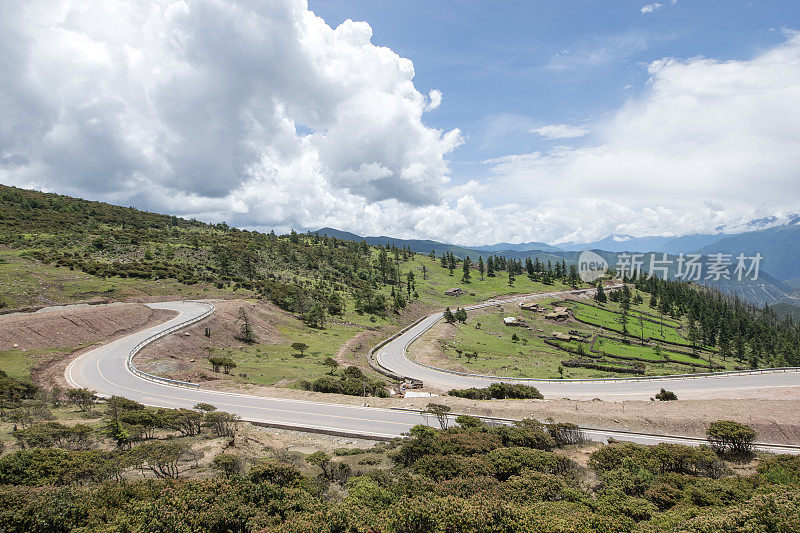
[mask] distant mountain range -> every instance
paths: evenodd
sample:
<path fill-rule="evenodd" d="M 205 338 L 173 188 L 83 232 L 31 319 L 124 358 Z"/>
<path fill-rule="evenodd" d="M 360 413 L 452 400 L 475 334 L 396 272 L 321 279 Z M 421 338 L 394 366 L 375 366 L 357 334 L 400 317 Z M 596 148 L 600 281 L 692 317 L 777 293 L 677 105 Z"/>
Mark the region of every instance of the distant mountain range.
<path fill-rule="evenodd" d="M 557 246 L 563 250 L 602 250 L 614 252 L 658 252 L 674 254 L 696 250 L 720 240 L 725 235 L 719 234 L 695 234 L 676 237 L 634 237 L 627 235 L 611 235 L 601 240 L 589 243 L 564 243 Z"/>
<path fill-rule="evenodd" d="M 567 243 L 556 246 L 538 242 L 518 243 L 499 243 L 485 246 L 465 247 L 431 240 L 401 239 L 386 236 L 366 237 L 328 227 L 318 230 L 319 234 L 350 241 L 364 241 L 372 245 L 383 245 L 392 244 L 425 254 L 435 251 L 438 256 L 445 252 L 451 252 L 457 257 L 475 259 L 479 256 L 500 255 L 515 259 L 537 258 L 542 262 L 566 260 L 569 264 L 576 262 L 581 251 L 592 250 L 599 252 L 610 265 L 616 265 L 620 253 L 665 253 L 674 258 L 679 254 L 697 253 L 707 255 L 717 253 L 731 254 L 735 263 L 735 256 L 742 252 L 749 257 L 759 252 L 762 256 L 759 280 L 731 281 L 721 280 L 711 285 L 725 292 L 736 294 L 746 300 L 760 305 L 781 303 L 790 307 L 800 305 L 800 220 L 793 219 L 791 224 L 732 234 L 698 234 L 673 237 L 635 237 L 624 235 L 611 235 L 601 240 L 588 243 Z M 749 227 L 764 225 L 769 221 L 756 223 Z"/>

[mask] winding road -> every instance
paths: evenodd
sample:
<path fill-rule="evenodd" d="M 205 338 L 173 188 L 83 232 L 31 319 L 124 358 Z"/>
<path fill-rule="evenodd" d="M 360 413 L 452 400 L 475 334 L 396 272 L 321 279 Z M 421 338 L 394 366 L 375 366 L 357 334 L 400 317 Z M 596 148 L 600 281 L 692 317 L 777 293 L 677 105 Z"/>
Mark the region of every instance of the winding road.
<path fill-rule="evenodd" d="M 409 346 L 442 318 L 444 313 L 440 312 L 428 316 L 409 329 L 401 336 L 386 344 L 375 352 L 375 360 L 379 366 L 397 375 L 411 377 L 422 380 L 425 385 L 445 391 L 455 388 L 484 387 L 496 382 L 521 383 L 535 386 L 547 398 L 557 398 L 619 400 L 647 400 L 663 387 L 676 393 L 680 399 L 763 397 L 763 393 L 768 390 L 794 388 L 800 390 L 800 369 L 790 369 L 721 373 L 707 375 L 701 374 L 659 378 L 612 378 L 591 380 L 583 379 L 541 379 L 507 378 L 452 372 L 427 366 L 409 359 L 406 352 Z M 516 302 L 586 293 L 586 289 L 519 296 L 503 299 L 503 303 Z M 470 310 L 496 306 L 501 300 L 495 300 L 464 308 Z"/>
<path fill-rule="evenodd" d="M 70 386 L 91 388 L 104 396 L 119 395 L 153 406 L 169 408 L 191 408 L 199 402 L 209 403 L 222 410 L 237 414 L 247 421 L 274 426 L 374 438 L 393 438 L 401 435 L 417 424 L 437 425 L 435 418 L 414 411 L 365 407 L 299 400 L 265 397 L 203 389 L 197 386 L 185 386 L 158 379 L 149 379 L 129 364 L 129 355 L 139 346 L 208 314 L 211 305 L 203 302 L 162 302 L 148 305 L 152 308 L 176 311 L 178 315 L 162 324 L 137 332 L 87 352 L 72 361 L 65 370 L 65 377 Z M 421 378 L 445 387 L 484 385 L 499 379 L 452 375 L 423 367 L 405 358 L 405 348 L 439 319 L 441 313 L 428 317 L 380 349 L 376 355 L 380 363 L 393 371 Z M 643 387 L 649 391 L 658 384 L 591 382 L 587 383 L 567 382 L 563 383 L 537 382 L 545 394 L 571 396 L 609 396 L 603 392 L 611 389 L 611 395 L 642 396 Z M 702 440 L 687 437 L 654 435 L 611 430 L 583 428 L 588 439 L 603 441 L 612 438 L 650 444 L 661 442 L 697 444 Z M 698 387 L 738 386 L 729 378 L 720 382 L 714 379 L 686 381 Z M 800 446 L 764 445 L 761 448 L 783 453 L 800 453 Z M 759 376 L 740 376 L 738 387 L 751 386 L 758 381 Z M 503 301 L 515 301 L 530 298 L 526 296 Z M 496 303 L 489 302 L 475 307 L 485 307 Z M 788 387 L 791 379 L 781 379 Z M 673 390 L 681 390 L 671 383 Z M 540 297 L 559 294 L 549 293 Z"/>

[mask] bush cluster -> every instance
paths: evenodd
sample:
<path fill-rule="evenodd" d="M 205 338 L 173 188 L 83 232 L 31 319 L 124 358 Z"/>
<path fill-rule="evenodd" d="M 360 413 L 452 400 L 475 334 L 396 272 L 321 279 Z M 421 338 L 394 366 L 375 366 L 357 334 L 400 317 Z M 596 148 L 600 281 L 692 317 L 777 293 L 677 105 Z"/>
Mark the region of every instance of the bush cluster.
<path fill-rule="evenodd" d="M 502 399 L 543 399 L 543 395 L 535 387 L 521 384 L 493 383 L 489 387 L 485 388 L 454 389 L 449 391 L 447 395 L 458 397 L 479 400 Z"/>

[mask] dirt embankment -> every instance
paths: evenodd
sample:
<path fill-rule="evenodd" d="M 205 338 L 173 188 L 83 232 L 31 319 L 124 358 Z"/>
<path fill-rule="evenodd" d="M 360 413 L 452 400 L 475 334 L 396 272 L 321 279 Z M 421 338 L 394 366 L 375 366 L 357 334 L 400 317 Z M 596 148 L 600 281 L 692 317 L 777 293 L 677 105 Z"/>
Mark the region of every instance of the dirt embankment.
<path fill-rule="evenodd" d="M 151 309 L 144 304 L 116 304 L 76 308 L 53 309 L 30 314 L 19 314 L 0 316 L 0 351 L 17 351 L 28 354 L 34 359 L 31 369 L 31 377 L 34 382 L 46 388 L 56 385 L 66 387 L 62 372 L 69 361 L 93 345 L 111 341 L 136 331 L 161 323 L 176 315 L 172 311 Z"/>
<path fill-rule="evenodd" d="M 250 301 L 244 300 L 214 301 L 215 311 L 210 317 L 164 338 L 142 350 L 136 357 L 137 365 L 143 370 L 175 379 L 196 382 L 218 380 L 219 376 L 206 369 L 205 360 L 213 350 L 230 349 L 242 349 L 246 344 L 241 338 L 241 326 L 240 309 L 244 309 L 255 336 L 260 344 L 268 344 L 286 342 L 286 338 L 280 333 L 279 326 L 292 316 L 265 300 Z M 211 337 L 205 336 L 205 328 L 210 328 Z"/>
<path fill-rule="evenodd" d="M 351 405 L 424 410 L 428 403 L 442 403 L 451 407 L 453 413 L 513 419 L 534 418 L 544 422 L 550 418 L 558 422 L 571 422 L 582 426 L 659 434 L 693 436 L 703 438 L 710 422 L 723 419 L 745 423 L 757 430 L 759 441 L 789 444 L 800 444 L 800 400 L 768 400 L 752 399 L 730 400 L 693 400 L 665 402 L 637 401 L 561 400 L 501 400 L 481 401 L 445 396 L 436 396 L 428 398 L 370 398 L 312 392 L 292 389 L 251 385 L 245 393 L 252 395 Z M 220 381 L 210 388 L 235 392 L 243 392 L 230 382 Z"/>

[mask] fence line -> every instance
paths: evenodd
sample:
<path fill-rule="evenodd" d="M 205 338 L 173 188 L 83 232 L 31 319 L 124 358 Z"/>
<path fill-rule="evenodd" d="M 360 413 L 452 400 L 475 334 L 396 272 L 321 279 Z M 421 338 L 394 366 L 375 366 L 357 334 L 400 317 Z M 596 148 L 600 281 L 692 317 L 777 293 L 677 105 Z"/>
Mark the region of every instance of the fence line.
<path fill-rule="evenodd" d="M 146 346 L 154 341 L 178 330 L 200 321 L 204 319 L 213 313 L 215 309 L 214 305 L 207 302 L 197 301 L 190 301 L 196 303 L 208 306 L 208 310 L 200 315 L 174 325 L 158 333 L 151 335 L 140 342 L 131 350 L 126 358 L 126 366 L 130 372 L 139 377 L 146 380 L 180 386 L 195 388 L 199 388 L 200 384 L 166 378 L 148 373 L 138 369 L 133 363 L 134 356 Z"/>

